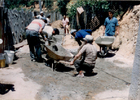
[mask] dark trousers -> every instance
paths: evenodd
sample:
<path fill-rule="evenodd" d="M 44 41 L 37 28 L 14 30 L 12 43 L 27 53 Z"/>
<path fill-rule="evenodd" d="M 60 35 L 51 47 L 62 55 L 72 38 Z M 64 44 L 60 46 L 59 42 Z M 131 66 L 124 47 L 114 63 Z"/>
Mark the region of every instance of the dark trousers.
<path fill-rule="evenodd" d="M 37 31 L 30 30 L 26 30 L 27 41 L 29 46 L 30 51 L 30 55 L 31 59 L 33 59 L 37 58 L 37 61 L 40 61 L 41 59 L 41 47 L 40 42 L 39 35 Z"/>
<path fill-rule="evenodd" d="M 87 63 L 80 60 L 76 60 L 74 63 L 74 65 L 77 71 L 78 72 L 82 70 L 86 72 L 87 73 L 92 73 L 93 70 L 92 70 L 95 66 Z"/>

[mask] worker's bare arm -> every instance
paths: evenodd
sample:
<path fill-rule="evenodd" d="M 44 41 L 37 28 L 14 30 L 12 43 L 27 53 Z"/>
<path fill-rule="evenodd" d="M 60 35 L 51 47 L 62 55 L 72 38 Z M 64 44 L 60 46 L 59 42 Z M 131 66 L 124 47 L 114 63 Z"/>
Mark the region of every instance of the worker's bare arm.
<path fill-rule="evenodd" d="M 40 28 L 39 32 L 43 39 L 46 41 L 47 39 L 42 32 L 43 28 Z"/>
<path fill-rule="evenodd" d="M 106 27 L 104 26 L 103 33 L 104 36 L 105 32 Z"/>
<path fill-rule="evenodd" d="M 116 26 L 116 33 L 118 36 L 119 32 L 119 26 Z"/>
<path fill-rule="evenodd" d="M 76 60 L 81 56 L 81 52 L 80 52 L 74 57 L 73 61 L 70 62 L 70 65 L 73 65 Z"/>

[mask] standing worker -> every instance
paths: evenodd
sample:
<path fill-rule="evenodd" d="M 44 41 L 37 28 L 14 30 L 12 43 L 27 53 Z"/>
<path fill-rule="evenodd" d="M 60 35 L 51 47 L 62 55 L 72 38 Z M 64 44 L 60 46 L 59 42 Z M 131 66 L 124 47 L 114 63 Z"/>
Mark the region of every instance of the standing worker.
<path fill-rule="evenodd" d="M 45 39 L 44 35 L 42 33 L 43 28 L 45 27 L 45 23 L 46 19 L 47 18 L 43 17 L 40 19 L 34 19 L 26 28 L 26 32 L 27 40 L 29 45 L 30 53 L 31 61 L 36 61 L 41 62 L 42 61 L 41 54 L 41 49 L 39 35 L 40 33 L 42 35 L 43 39 Z M 35 47 L 35 52 L 34 50 Z M 36 58 L 35 56 L 36 54 Z"/>
<path fill-rule="evenodd" d="M 66 35 L 66 30 L 69 35 L 69 19 L 65 16 L 67 15 L 64 15 L 62 21 L 62 22 L 64 29 L 64 35 Z"/>
<path fill-rule="evenodd" d="M 104 24 L 104 29 L 103 34 L 106 36 L 114 36 L 115 34 L 115 27 L 116 29 L 116 33 L 118 36 L 119 32 L 119 26 L 117 18 L 116 19 L 113 15 L 113 11 L 111 10 L 109 10 L 108 13 L 109 17 L 106 18 Z"/>
<path fill-rule="evenodd" d="M 72 29 L 71 31 L 71 35 L 76 38 L 75 39 L 78 43 L 80 47 L 82 44 L 81 39 L 83 42 L 83 37 L 84 39 L 86 35 L 91 35 L 92 34 L 92 30 L 88 29 L 82 29 L 78 31 L 75 30 L 77 29 Z"/>
<path fill-rule="evenodd" d="M 74 58 L 73 61 L 70 62 L 70 66 L 71 65 L 75 64 L 73 65 L 75 66 L 78 73 L 77 77 L 84 77 L 83 71 L 87 72 L 85 73 L 87 74 L 91 74 L 93 71 L 94 66 L 95 68 L 95 64 L 97 57 L 97 51 L 96 47 L 92 44 L 93 40 L 93 37 L 90 35 L 86 35 L 85 39 L 84 37 L 85 44 Z M 82 55 L 83 55 L 83 59 L 81 60 L 76 60 Z"/>

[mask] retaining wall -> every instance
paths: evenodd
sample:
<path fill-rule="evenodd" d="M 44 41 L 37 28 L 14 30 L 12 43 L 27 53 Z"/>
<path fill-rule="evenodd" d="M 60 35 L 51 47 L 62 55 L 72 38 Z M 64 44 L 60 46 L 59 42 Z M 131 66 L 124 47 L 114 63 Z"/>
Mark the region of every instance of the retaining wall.
<path fill-rule="evenodd" d="M 4 14 L 4 27 L 5 39 L 7 42 L 8 47 L 7 45 L 6 48 L 11 48 L 12 45 L 19 43 L 25 38 L 26 38 L 26 32 L 25 27 L 29 25 L 30 23 L 34 18 L 34 12 L 33 12 L 29 10 L 27 11 L 26 9 L 26 11 L 22 9 L 21 10 L 13 9 L 15 10 L 6 9 L 5 7 Z M 51 22 L 58 20 L 61 20 L 62 19 L 62 15 L 58 12 L 54 12 L 56 11 L 52 12 L 44 12 L 44 13 L 47 18 L 47 15 L 51 15 Z M 39 12 L 36 13 L 39 14 Z"/>

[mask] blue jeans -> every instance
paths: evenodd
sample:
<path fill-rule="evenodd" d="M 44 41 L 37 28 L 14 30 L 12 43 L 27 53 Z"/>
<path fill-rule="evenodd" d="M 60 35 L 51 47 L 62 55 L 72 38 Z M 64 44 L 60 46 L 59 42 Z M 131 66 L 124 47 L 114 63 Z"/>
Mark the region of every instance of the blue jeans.
<path fill-rule="evenodd" d="M 37 58 L 37 61 L 40 61 L 41 59 L 41 47 L 40 43 L 39 34 L 37 31 L 30 30 L 26 30 L 26 34 L 28 45 L 29 45 L 30 53 L 31 60 Z"/>

